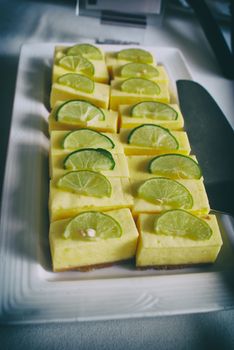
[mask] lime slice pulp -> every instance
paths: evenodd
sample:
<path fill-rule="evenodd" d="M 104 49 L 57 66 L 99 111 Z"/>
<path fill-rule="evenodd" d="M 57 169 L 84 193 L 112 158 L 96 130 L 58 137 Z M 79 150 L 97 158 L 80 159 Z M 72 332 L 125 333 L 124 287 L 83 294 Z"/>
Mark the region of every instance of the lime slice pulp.
<path fill-rule="evenodd" d="M 62 176 L 59 180 L 57 184 L 59 188 L 69 191 L 77 193 L 81 195 L 89 196 L 94 197 L 111 197 L 111 188 L 112 190 L 111 184 L 107 178 L 103 175 L 99 173 L 93 171 L 87 170 L 80 170 L 78 171 L 72 171 Z"/>
<path fill-rule="evenodd" d="M 65 137 L 63 141 L 63 148 L 65 149 L 69 149 L 73 150 L 81 148 L 97 148 L 112 149 L 116 146 L 115 145 L 111 139 L 105 135 L 97 131 L 95 131 L 91 129 L 78 129 L 80 130 L 75 130 L 68 133 Z"/>
<path fill-rule="evenodd" d="M 142 95 L 159 95 L 161 91 L 160 87 L 159 86 L 156 82 L 142 78 L 130 78 L 128 79 L 123 81 L 121 85 L 121 90 L 127 93 L 130 93 Z"/>
<path fill-rule="evenodd" d="M 111 153 L 108 151 L 104 149 L 99 149 L 85 148 L 87 149 L 83 149 L 75 151 L 67 156 L 64 161 L 64 169 L 81 170 L 105 171 L 114 169 L 115 165 L 115 162 Z"/>
<path fill-rule="evenodd" d="M 155 221 L 154 226 L 155 233 L 159 234 L 170 235 L 174 236 L 185 237 L 195 240 L 206 240 L 210 238 L 212 234 L 212 230 L 206 221 L 191 214 L 183 210 L 177 210 L 171 210 L 164 213 L 157 217 Z"/>
<path fill-rule="evenodd" d="M 105 116 L 102 110 L 101 109 L 86 101 L 78 100 L 71 100 L 65 102 L 61 104 L 56 113 L 56 120 L 59 122 L 63 123 L 74 124 L 85 123 L 89 121 L 97 121 L 104 120 Z"/>
<path fill-rule="evenodd" d="M 131 110 L 131 116 L 137 118 L 146 118 L 160 120 L 175 120 L 179 117 L 177 111 L 168 105 L 164 103 L 152 101 L 144 101 L 146 102 L 141 102 L 133 106 Z"/>
<path fill-rule="evenodd" d="M 185 186 L 178 182 L 174 180 L 165 178 L 152 178 L 147 180 L 139 187 L 138 192 L 139 197 L 147 201 L 155 204 L 160 205 L 164 208 L 168 208 L 169 209 L 174 208 L 191 209 L 193 205 L 193 199 L 191 194 Z"/>
<path fill-rule="evenodd" d="M 144 63 L 129 63 L 121 67 L 121 76 L 126 78 L 135 77 L 146 78 L 148 79 L 157 77 L 159 74 L 158 70 L 154 66 Z"/>
<path fill-rule="evenodd" d="M 153 57 L 151 53 L 145 50 L 137 48 L 127 48 L 129 49 L 124 49 L 118 52 L 117 54 L 117 58 L 121 60 L 125 60 L 133 62 L 148 63 L 153 63 Z"/>
<path fill-rule="evenodd" d="M 87 93 L 92 93 L 94 90 L 95 85 L 93 80 L 88 77 L 87 76 L 75 73 L 67 73 L 67 74 L 60 76 L 57 81 L 59 84 L 64 85 L 79 91 Z"/>
<path fill-rule="evenodd" d="M 93 65 L 90 61 L 85 58 L 81 56 L 72 56 L 66 55 L 59 60 L 58 64 L 62 67 L 69 70 L 74 71 L 75 71 L 78 73 L 93 77 L 95 70 Z"/>
<path fill-rule="evenodd" d="M 202 175 L 201 170 L 198 164 L 190 157 L 184 155 L 176 154 L 164 154 L 166 155 L 161 155 L 154 158 L 150 161 L 149 166 L 149 172 L 161 176 L 170 177 L 174 178 L 183 179 L 200 179 Z"/>
<path fill-rule="evenodd" d="M 130 133 L 128 137 L 128 143 L 134 145 L 145 147 L 151 147 L 161 150 L 159 149 L 170 150 L 174 150 L 178 149 L 179 145 L 177 139 L 171 134 L 169 130 L 154 124 L 143 124 L 133 129 Z"/>
<path fill-rule="evenodd" d="M 97 60 L 102 60 L 103 58 L 102 52 L 101 52 L 99 48 L 90 44 L 77 44 L 77 45 L 70 47 L 67 51 L 67 55 L 79 55 L 79 54 L 88 59 Z"/>
<path fill-rule="evenodd" d="M 63 234 L 64 238 L 80 239 L 85 240 L 108 239 L 113 238 L 117 238 L 121 237 L 122 233 L 122 229 L 119 223 L 111 216 L 101 212 L 87 211 L 89 212 L 84 212 L 78 215 L 69 222 Z"/>

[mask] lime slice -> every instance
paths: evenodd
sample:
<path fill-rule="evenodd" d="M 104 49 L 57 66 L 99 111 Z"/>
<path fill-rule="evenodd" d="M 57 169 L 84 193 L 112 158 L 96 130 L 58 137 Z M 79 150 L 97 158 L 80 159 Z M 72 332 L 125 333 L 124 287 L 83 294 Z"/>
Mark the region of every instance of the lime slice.
<path fill-rule="evenodd" d="M 144 199 L 155 204 L 161 205 L 162 207 L 171 208 L 179 208 L 188 209 L 192 208 L 193 204 L 193 199 L 191 194 L 184 185 L 176 181 L 171 179 L 161 178 L 152 178 L 147 180 L 139 187 L 138 192 L 139 197 Z"/>
<path fill-rule="evenodd" d="M 82 122 L 84 123 L 92 120 L 93 121 L 100 121 L 105 120 L 105 116 L 102 110 L 89 102 L 80 100 L 71 100 L 64 103 L 57 109 L 56 114 L 56 120 L 59 122 L 66 124 L 66 123 L 71 124 L 76 124 Z"/>
<path fill-rule="evenodd" d="M 85 149 L 78 150 L 70 154 L 65 158 L 64 163 L 64 168 L 66 169 L 79 170 L 84 170 L 103 171 L 110 170 L 114 169 L 115 165 L 115 162 L 113 158 L 111 153 L 107 150 L 98 148 L 98 149 L 89 148 L 85 148 Z"/>
<path fill-rule="evenodd" d="M 184 155 L 174 154 L 167 154 L 165 155 L 161 155 L 154 158 L 150 161 L 149 166 L 149 172 L 155 174 L 162 176 L 169 177 L 187 179 L 200 179 L 202 174 L 201 175 L 201 170 L 199 166 L 193 159 L 189 157 Z"/>
<path fill-rule="evenodd" d="M 81 56 L 70 56 L 68 55 L 63 57 L 59 60 L 58 64 L 64 68 L 70 70 L 75 71 L 82 74 L 89 76 L 93 76 L 95 71 L 93 64 L 88 60 L 85 58 Z"/>
<path fill-rule="evenodd" d="M 146 63 L 153 63 L 153 57 L 151 53 L 145 50 L 137 48 L 130 48 L 128 49 L 124 49 L 118 52 L 117 55 L 118 59 L 125 60 L 133 62 Z"/>
<path fill-rule="evenodd" d="M 75 149 L 84 148 L 88 147 L 95 148 L 114 149 L 115 145 L 111 139 L 105 135 L 99 132 L 89 129 L 80 129 L 78 130 L 72 131 L 67 134 L 64 139 L 63 144 L 63 148 L 66 149 Z"/>
<path fill-rule="evenodd" d="M 131 110 L 131 116 L 137 118 L 146 118 L 160 120 L 176 120 L 178 117 L 178 113 L 173 108 L 166 104 L 160 102 L 150 101 L 144 101 L 146 102 L 141 102 L 133 106 Z"/>
<path fill-rule="evenodd" d="M 97 172 L 86 170 L 80 170 L 78 171 L 72 171 L 62 176 L 59 180 L 57 184 L 59 188 L 69 191 L 77 193 L 81 195 L 89 196 L 94 197 L 111 197 L 111 184 L 107 178 L 103 175 Z"/>
<path fill-rule="evenodd" d="M 158 76 L 159 74 L 158 70 L 154 67 L 151 65 L 143 63 L 129 63 L 121 67 L 121 76 L 127 78 L 134 77 L 149 78 L 153 78 Z"/>
<path fill-rule="evenodd" d="M 130 133 L 128 137 L 128 143 L 134 145 L 145 147 L 151 147 L 159 149 L 170 150 L 174 150 L 178 149 L 179 145 L 177 139 L 171 134 L 169 130 L 154 124 L 143 124 L 133 129 Z"/>
<path fill-rule="evenodd" d="M 174 236 L 185 237 L 195 240 L 206 240 L 210 238 L 212 234 L 212 231 L 209 225 L 203 220 L 185 211 L 179 209 L 168 211 L 162 214 L 155 220 L 154 227 L 155 233 L 159 234 L 170 235 Z"/>
<path fill-rule="evenodd" d="M 89 212 L 84 212 L 78 215 L 69 222 L 63 234 L 64 238 L 80 239 L 85 240 L 91 240 L 104 239 L 117 238 L 121 237 L 122 233 L 122 229 L 119 223 L 113 218 L 109 215 L 105 214 L 101 212 L 87 211 Z"/>
<path fill-rule="evenodd" d="M 77 55 L 79 54 L 88 59 L 96 60 L 100 60 L 104 58 L 103 57 L 102 53 L 99 48 L 96 47 L 90 44 L 78 44 L 74 46 L 69 48 L 67 51 L 67 55 Z"/>
<path fill-rule="evenodd" d="M 67 74 L 60 76 L 57 81 L 58 83 L 72 88 L 79 91 L 87 93 L 92 93 L 94 90 L 95 85 L 93 80 L 86 76 L 80 74 L 74 73 L 67 73 Z"/>
<path fill-rule="evenodd" d="M 121 84 L 121 90 L 125 92 L 130 93 L 144 95 L 159 95 L 161 90 L 158 84 L 150 80 L 149 80 L 142 78 L 130 78 L 126 80 Z"/>

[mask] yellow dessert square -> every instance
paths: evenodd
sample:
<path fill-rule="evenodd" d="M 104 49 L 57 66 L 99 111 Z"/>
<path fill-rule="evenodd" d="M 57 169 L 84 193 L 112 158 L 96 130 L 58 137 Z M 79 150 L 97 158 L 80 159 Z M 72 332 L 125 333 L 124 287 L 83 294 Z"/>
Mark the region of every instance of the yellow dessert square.
<path fill-rule="evenodd" d="M 67 155 L 71 152 L 77 150 L 75 149 L 66 149 L 63 147 L 63 143 L 65 138 L 70 132 L 69 130 L 52 130 L 50 134 L 50 155 L 54 155 L 58 154 L 66 156 Z M 107 149 L 113 154 L 123 154 L 124 152 L 123 146 L 120 142 L 118 134 L 110 133 L 101 133 L 111 139 L 115 146 L 111 149 Z"/>
<path fill-rule="evenodd" d="M 153 174 L 149 172 L 149 165 L 151 161 L 154 157 L 150 156 L 127 156 L 128 165 L 129 169 L 129 172 L 131 179 L 140 179 L 140 178 L 144 179 L 157 176 L 161 177 L 161 175 Z M 192 159 L 197 162 L 197 160 L 195 156 L 192 155 L 188 156 Z M 169 178 L 173 178 L 173 176 L 171 177 Z"/>
<path fill-rule="evenodd" d="M 172 153 L 176 153 L 188 155 L 189 154 L 191 149 L 190 146 L 187 134 L 183 131 L 171 131 L 171 133 L 177 140 L 179 144 L 179 148 L 176 150 L 159 149 L 151 147 L 144 147 L 140 146 L 132 145 L 128 143 L 128 137 L 131 131 L 130 129 L 121 129 L 120 132 L 120 140 L 123 145 L 125 154 L 128 155 L 154 155 Z"/>
<path fill-rule="evenodd" d="M 181 130 L 184 126 L 184 120 L 181 112 L 177 104 L 169 104 L 169 106 L 173 108 L 178 114 L 178 116 L 176 120 L 168 120 L 156 119 L 141 117 L 136 118 L 131 116 L 131 110 L 134 105 L 120 105 L 118 109 L 119 111 L 120 123 L 120 127 L 123 128 L 133 128 L 143 124 L 153 124 L 161 126 L 167 128 L 171 130 Z"/>
<path fill-rule="evenodd" d="M 118 54 L 117 50 L 116 52 L 106 52 L 105 56 L 107 68 L 108 68 L 109 72 L 110 75 L 113 76 L 113 67 L 116 66 L 121 66 L 130 62 L 132 61 L 126 60 L 118 59 L 117 54 Z M 152 54 L 153 60 L 152 65 L 156 65 L 156 60 L 154 56 Z"/>
<path fill-rule="evenodd" d="M 56 120 L 56 112 L 62 102 L 58 101 L 55 105 L 50 114 L 48 119 L 49 127 L 49 133 L 53 130 L 68 130 L 66 129 L 74 130 L 87 127 L 92 128 L 93 130 L 113 133 L 117 132 L 118 122 L 118 113 L 114 111 L 101 108 L 105 116 L 105 120 L 91 120 L 86 122 L 84 121 L 79 121 L 79 122 L 75 124 L 71 123 L 63 123 Z"/>
<path fill-rule="evenodd" d="M 52 81 L 54 82 L 61 76 L 67 73 L 71 72 L 75 72 L 76 71 L 69 70 L 63 67 L 59 64 L 59 60 L 66 55 L 66 52 L 69 47 L 65 46 L 56 46 L 55 49 L 54 56 L 54 60 L 52 76 Z M 104 56 L 104 52 L 103 54 L 103 59 L 101 60 L 97 60 L 89 59 L 89 61 L 93 64 L 94 68 L 94 74 L 92 78 L 97 82 L 102 83 L 108 84 L 109 80 L 109 75 L 105 61 Z"/>
<path fill-rule="evenodd" d="M 154 94 L 150 95 L 142 94 L 130 93 L 122 91 L 121 88 L 122 81 L 116 80 L 112 80 L 111 82 L 110 99 L 110 108 L 114 110 L 117 110 L 119 105 L 125 105 L 134 104 L 139 102 L 151 100 L 165 103 L 169 103 L 170 101 L 170 97 L 169 93 L 168 84 L 160 82 L 156 83 L 159 85 L 160 89 L 160 93 L 158 94 Z"/>
<path fill-rule="evenodd" d="M 169 78 L 165 68 L 161 65 L 156 65 L 158 66 L 154 66 L 157 70 L 158 71 L 158 75 L 156 77 L 148 78 L 149 79 L 156 82 L 162 82 L 166 84 L 170 83 L 169 82 Z M 121 75 L 121 68 L 123 67 L 121 64 L 117 64 L 119 65 L 113 66 L 113 79 L 118 80 L 123 80 L 127 78 Z"/>
<path fill-rule="evenodd" d="M 210 238 L 206 240 L 195 240 L 183 237 L 166 235 L 155 234 L 153 228 L 156 215 L 152 214 L 141 214 L 138 219 L 138 225 L 140 236 L 136 256 L 136 265 L 139 267 L 174 267 L 198 264 L 213 263 L 216 259 L 222 245 L 222 240 L 216 217 L 212 214 L 202 218 L 210 227 L 212 230 L 212 234 Z"/>
<path fill-rule="evenodd" d="M 110 181 L 112 188 L 112 192 L 111 197 L 104 197 L 100 198 L 81 195 L 71 192 L 63 190 L 57 186 L 58 179 L 51 180 L 50 185 L 49 207 L 50 217 L 51 221 L 53 221 L 65 218 L 71 217 L 81 212 L 89 210 L 101 211 L 105 211 L 115 209 L 126 208 L 124 207 L 131 208 L 133 205 L 133 198 L 131 192 L 131 186 L 128 178 L 109 177 L 108 180 Z"/>
<path fill-rule="evenodd" d="M 108 177 L 129 177 L 128 165 L 126 157 L 124 154 L 112 154 L 113 158 L 115 162 L 115 166 L 114 169 L 110 170 L 101 171 L 99 172 Z M 67 156 L 61 155 L 56 154 L 58 155 L 53 154 L 51 157 L 50 168 L 50 177 L 52 178 L 61 176 L 68 172 L 72 170 L 73 169 L 65 169 L 64 166 L 64 160 L 65 160 Z"/>
<path fill-rule="evenodd" d="M 109 211 L 105 214 L 109 215 L 113 218 L 121 225 L 122 231 L 122 235 L 118 238 L 101 239 L 90 241 L 79 239 L 64 238 L 63 235 L 65 229 L 70 220 L 68 219 L 56 221 L 51 223 L 49 236 L 52 259 L 53 269 L 55 271 L 61 271 L 75 269 L 83 270 L 85 271 L 92 268 L 105 266 L 106 265 L 119 262 L 133 258 L 135 254 L 138 236 L 138 232 L 129 209 L 121 209 L 117 210 Z"/>
<path fill-rule="evenodd" d="M 192 196 L 193 200 L 193 204 L 192 208 L 187 210 L 193 214 L 198 215 L 206 215 L 209 213 L 210 209 L 209 203 L 204 184 L 202 180 L 175 180 L 185 186 Z M 146 200 L 139 197 L 138 194 L 138 190 L 142 183 L 146 180 L 150 178 L 155 177 L 151 174 L 147 175 L 139 174 L 139 177 L 134 177 L 136 178 L 130 180 L 132 185 L 132 193 L 134 197 L 133 213 L 135 217 L 141 213 L 159 213 L 163 211 L 171 209 L 170 207 L 165 206 L 158 204 L 152 203 Z"/>
<path fill-rule="evenodd" d="M 80 91 L 68 86 L 60 84 L 56 82 L 52 84 L 52 86 L 50 98 L 50 104 L 52 109 L 55 105 L 57 101 L 65 101 L 77 99 L 82 99 L 88 101 L 101 108 L 108 109 L 109 105 L 109 101 L 110 89 L 109 85 L 100 83 L 94 83 L 94 90 L 92 93 L 88 93 Z"/>

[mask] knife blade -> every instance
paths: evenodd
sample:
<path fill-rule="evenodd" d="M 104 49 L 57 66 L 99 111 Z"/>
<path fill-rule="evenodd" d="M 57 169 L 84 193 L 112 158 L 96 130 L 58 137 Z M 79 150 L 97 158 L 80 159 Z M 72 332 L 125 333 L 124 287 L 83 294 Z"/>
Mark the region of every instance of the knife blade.
<path fill-rule="evenodd" d="M 222 111 L 213 98 L 204 87 L 193 81 L 183 80 L 176 81 L 180 107 L 185 121 L 185 130 L 188 134 L 192 150 L 191 154 L 196 155 L 204 176 L 204 181 L 210 204 L 212 209 L 228 213 L 234 215 L 234 132 Z"/>

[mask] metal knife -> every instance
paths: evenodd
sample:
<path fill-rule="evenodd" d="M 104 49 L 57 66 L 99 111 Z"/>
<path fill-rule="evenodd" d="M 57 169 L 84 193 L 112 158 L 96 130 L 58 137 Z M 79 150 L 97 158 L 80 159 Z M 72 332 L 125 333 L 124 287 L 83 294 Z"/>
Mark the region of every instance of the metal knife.
<path fill-rule="evenodd" d="M 211 208 L 212 209 L 228 213 L 234 215 L 234 132 L 222 111 L 209 93 L 200 85 L 194 81 L 184 80 L 178 80 L 176 83 L 181 111 L 185 120 L 185 129 L 188 134 L 192 150 L 191 154 L 196 155 L 204 176 L 204 181 L 208 196 Z"/>

